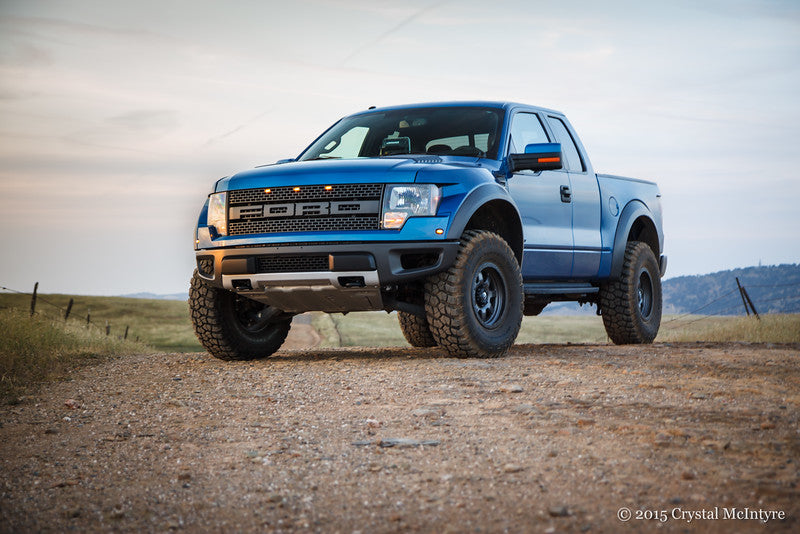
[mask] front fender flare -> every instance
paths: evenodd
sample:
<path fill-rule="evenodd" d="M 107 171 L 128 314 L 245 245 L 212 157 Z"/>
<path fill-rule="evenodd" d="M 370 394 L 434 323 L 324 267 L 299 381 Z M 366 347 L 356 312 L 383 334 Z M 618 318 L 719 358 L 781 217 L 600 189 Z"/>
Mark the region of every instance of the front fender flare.
<path fill-rule="evenodd" d="M 499 201 L 508 206 L 509 210 L 503 217 L 502 223 L 520 239 L 511 240 L 518 243 L 508 242 L 521 262 L 523 239 L 521 218 L 518 208 L 506 189 L 495 182 L 478 186 L 469 192 L 461 202 L 449 227 L 447 239 L 459 240 L 464 232 L 472 218 L 481 207 L 493 202 Z"/>

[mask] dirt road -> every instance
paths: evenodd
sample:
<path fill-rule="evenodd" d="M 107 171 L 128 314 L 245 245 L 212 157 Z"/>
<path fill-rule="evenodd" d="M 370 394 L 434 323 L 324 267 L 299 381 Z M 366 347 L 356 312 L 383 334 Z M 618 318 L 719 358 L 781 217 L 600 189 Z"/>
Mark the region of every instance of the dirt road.
<path fill-rule="evenodd" d="M 129 356 L 80 371 L 70 381 L 52 384 L 19 405 L 0 408 L 0 531 L 132 531 L 469 532 L 616 532 L 648 530 L 706 532 L 796 532 L 800 530 L 800 375 L 798 346 L 681 344 L 628 347 L 601 345 L 516 346 L 507 357 L 495 360 L 456 360 L 434 350 L 400 349 L 284 350 L 271 360 L 228 364 L 201 353 Z M 753 513 L 769 519 L 766 525 L 751 518 Z"/>

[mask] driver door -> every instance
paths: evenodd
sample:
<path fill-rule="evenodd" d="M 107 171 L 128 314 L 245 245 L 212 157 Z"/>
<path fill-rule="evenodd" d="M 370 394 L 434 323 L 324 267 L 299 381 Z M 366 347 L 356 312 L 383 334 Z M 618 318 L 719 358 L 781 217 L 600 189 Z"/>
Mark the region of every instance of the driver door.
<path fill-rule="evenodd" d="M 562 187 L 571 185 L 567 170 L 549 170 L 536 172 L 528 170 L 522 170 L 514 173 L 507 182 L 509 191 L 519 209 L 522 219 L 524 243 L 522 270 L 523 280 L 549 280 L 566 279 L 570 277 L 573 258 L 572 205 L 562 197 Z M 538 114 L 533 113 L 517 113 L 512 117 L 508 153 L 522 153 L 527 144 L 554 142 L 548 138 Z"/>

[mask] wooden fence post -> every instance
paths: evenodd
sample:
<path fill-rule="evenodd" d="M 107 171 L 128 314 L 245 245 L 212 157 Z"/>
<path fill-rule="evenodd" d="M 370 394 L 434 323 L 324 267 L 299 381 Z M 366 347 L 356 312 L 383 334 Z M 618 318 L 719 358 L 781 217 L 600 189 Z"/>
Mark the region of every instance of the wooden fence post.
<path fill-rule="evenodd" d="M 90 310 L 88 307 L 87 309 L 86 328 L 88 329 L 91 322 L 90 315 Z"/>
<path fill-rule="evenodd" d="M 745 297 L 743 288 L 740 283 L 738 277 L 736 277 L 736 281 L 737 285 L 747 316 L 750 316 L 750 312 Z"/>
<path fill-rule="evenodd" d="M 65 322 L 66 322 L 69 316 L 74 303 L 74 299 L 70 297 L 70 299 L 67 306 L 64 317 Z"/>
<path fill-rule="evenodd" d="M 123 339 L 126 340 L 128 336 L 129 328 L 130 327 L 126 325 L 126 326 Z"/>
<path fill-rule="evenodd" d="M 757 311 L 744 286 L 741 285 L 737 276 L 736 278 L 737 285 L 744 305 L 744 306 L 748 316 L 750 316 L 750 309 L 760 322 L 760 317 Z"/>
<path fill-rule="evenodd" d="M 760 317 L 752 301 L 749 296 L 745 287 L 742 287 L 742 291 L 751 309 L 758 320 L 760 321 Z"/>
<path fill-rule="evenodd" d="M 31 318 L 35 314 L 35 310 L 37 297 L 38 286 L 38 282 L 36 282 L 33 290 L 31 302 L 30 312 Z"/>
<path fill-rule="evenodd" d="M 111 327 L 108 321 L 106 319 L 105 330 L 107 336 L 110 335 L 110 329 Z"/>

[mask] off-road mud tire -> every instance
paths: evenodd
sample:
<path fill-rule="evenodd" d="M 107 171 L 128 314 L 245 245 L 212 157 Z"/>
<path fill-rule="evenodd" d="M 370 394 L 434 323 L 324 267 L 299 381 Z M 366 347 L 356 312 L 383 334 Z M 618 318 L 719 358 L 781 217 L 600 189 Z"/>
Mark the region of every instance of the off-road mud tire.
<path fill-rule="evenodd" d="M 224 360 L 252 360 L 268 357 L 279 349 L 285 340 L 291 327 L 291 319 L 285 319 L 269 323 L 255 330 L 248 330 L 246 325 L 237 317 L 237 307 L 252 305 L 252 301 L 226 290 L 212 286 L 195 272 L 191 281 L 189 296 L 189 303 L 192 323 L 196 334 L 201 344 L 212 356 Z"/>
<path fill-rule="evenodd" d="M 398 311 L 398 321 L 402 332 L 406 340 L 414 347 L 424 348 L 437 346 L 436 342 L 428 324 L 427 319 L 414 314 Z"/>
<path fill-rule="evenodd" d="M 462 235 L 460 249 L 455 262 L 448 270 L 429 277 L 425 284 L 425 309 L 430 330 L 437 344 L 453 356 L 465 358 L 484 358 L 501 356 L 512 346 L 519 332 L 523 310 L 523 293 L 520 267 L 511 248 L 500 236 L 492 232 L 469 230 Z"/>
<path fill-rule="evenodd" d="M 618 280 L 606 283 L 600 289 L 600 306 L 604 325 L 608 336 L 616 344 L 641 344 L 650 343 L 655 339 L 660 326 L 662 310 L 662 293 L 659 267 L 652 249 L 646 243 L 635 241 L 627 242 L 621 276 Z"/>

